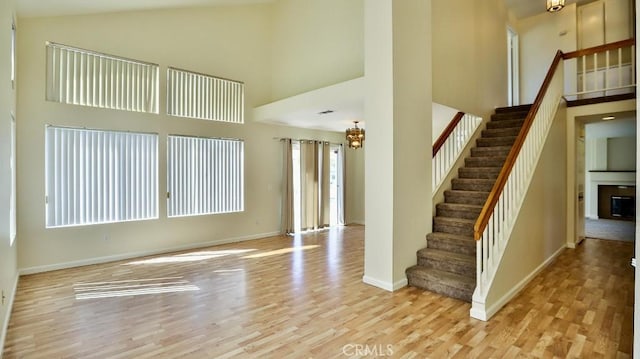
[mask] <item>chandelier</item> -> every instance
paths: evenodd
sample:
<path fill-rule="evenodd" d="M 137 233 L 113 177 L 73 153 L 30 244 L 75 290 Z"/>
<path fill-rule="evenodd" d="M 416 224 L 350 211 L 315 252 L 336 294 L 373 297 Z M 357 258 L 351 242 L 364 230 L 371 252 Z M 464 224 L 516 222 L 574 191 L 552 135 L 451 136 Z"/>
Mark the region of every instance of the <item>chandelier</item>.
<path fill-rule="evenodd" d="M 561 10 L 565 5 L 565 0 L 547 0 L 546 3 L 547 11 L 550 12 L 556 12 Z"/>
<path fill-rule="evenodd" d="M 358 121 L 354 121 L 355 127 L 353 128 L 348 128 L 346 131 L 346 140 L 347 138 L 349 148 L 357 149 L 362 147 L 365 139 L 365 130 L 358 127 Z"/>

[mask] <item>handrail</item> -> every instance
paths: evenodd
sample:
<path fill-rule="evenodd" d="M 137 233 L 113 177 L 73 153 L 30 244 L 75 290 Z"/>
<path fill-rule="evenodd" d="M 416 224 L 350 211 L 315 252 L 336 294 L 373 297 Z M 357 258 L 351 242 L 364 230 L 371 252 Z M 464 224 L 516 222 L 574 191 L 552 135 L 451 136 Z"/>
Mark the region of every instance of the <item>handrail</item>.
<path fill-rule="evenodd" d="M 566 60 L 579 57 L 593 54 L 617 49 L 630 46 L 635 45 L 636 42 L 634 38 L 631 39 L 623 40 L 607 44 L 601 45 L 586 49 L 583 49 L 571 52 L 565 53 L 561 57 Z"/>
<path fill-rule="evenodd" d="M 563 53 L 558 50 L 542 85 L 518 135 L 505 161 L 505 163 L 490 193 L 474 226 L 474 240 L 479 240 L 488 223 L 508 179 L 531 126 L 553 77 L 563 57 Z"/>
<path fill-rule="evenodd" d="M 465 114 L 464 112 L 458 112 L 444 130 L 438 138 L 433 145 L 432 153 L 432 157 L 435 157 L 438 152 L 459 123 L 461 121 Z"/>

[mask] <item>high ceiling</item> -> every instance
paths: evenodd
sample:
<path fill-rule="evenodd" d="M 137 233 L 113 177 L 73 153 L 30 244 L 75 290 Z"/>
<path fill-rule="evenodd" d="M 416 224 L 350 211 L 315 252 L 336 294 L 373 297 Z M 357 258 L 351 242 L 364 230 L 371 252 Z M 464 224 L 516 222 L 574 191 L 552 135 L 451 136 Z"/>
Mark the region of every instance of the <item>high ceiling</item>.
<path fill-rule="evenodd" d="M 546 0 L 504 0 L 507 8 L 511 9 L 515 16 L 520 19 L 540 14 L 546 12 Z M 566 5 L 575 3 L 582 4 L 594 1 L 596 0 L 566 0 Z"/>
<path fill-rule="evenodd" d="M 187 7 L 196 7 L 226 5 L 237 5 L 267 3 L 273 2 L 275 0 L 17 0 L 19 16 L 24 17 L 53 16 L 70 15 L 89 14 L 111 12 L 118 12 L 142 10 Z"/>
<path fill-rule="evenodd" d="M 17 0 L 19 15 L 23 17 L 50 16 L 71 15 L 111 12 L 166 8 L 211 6 L 222 5 L 237 5 L 275 2 L 275 0 L 101 0 Z M 545 0 L 504 0 L 508 8 L 512 9 L 517 18 L 524 18 L 545 12 Z M 595 0 L 566 0 L 566 4 L 579 3 L 587 3 Z"/>

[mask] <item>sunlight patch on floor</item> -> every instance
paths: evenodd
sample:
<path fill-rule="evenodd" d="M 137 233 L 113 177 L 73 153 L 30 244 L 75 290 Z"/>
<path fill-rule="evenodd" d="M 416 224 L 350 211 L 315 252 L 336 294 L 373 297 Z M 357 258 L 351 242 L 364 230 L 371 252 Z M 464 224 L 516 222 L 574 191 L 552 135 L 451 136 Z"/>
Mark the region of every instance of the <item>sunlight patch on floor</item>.
<path fill-rule="evenodd" d="M 183 279 L 183 277 L 167 277 L 161 278 L 101 282 L 87 283 L 77 283 L 73 285 L 76 300 L 119 297 L 143 295 L 184 292 L 191 291 L 198 291 L 200 288 Z"/>
<path fill-rule="evenodd" d="M 308 245 L 306 246 L 297 246 L 288 248 L 284 248 L 265 252 L 249 255 L 242 257 L 248 259 L 260 258 L 270 256 L 283 254 L 295 252 L 299 252 L 319 247 L 319 245 Z"/>
<path fill-rule="evenodd" d="M 238 249 L 236 250 L 203 251 L 185 253 L 176 255 L 164 256 L 134 261 L 124 264 L 127 265 L 139 265 L 154 264 L 177 263 L 201 261 L 216 258 L 227 256 L 247 253 L 256 250 L 254 249 Z"/>

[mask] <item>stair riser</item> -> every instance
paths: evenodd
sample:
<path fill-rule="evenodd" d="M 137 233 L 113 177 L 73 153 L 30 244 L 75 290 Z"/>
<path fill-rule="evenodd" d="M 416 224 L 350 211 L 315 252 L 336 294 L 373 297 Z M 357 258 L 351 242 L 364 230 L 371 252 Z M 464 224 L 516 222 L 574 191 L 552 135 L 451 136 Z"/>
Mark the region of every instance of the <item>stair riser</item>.
<path fill-rule="evenodd" d="M 502 129 L 497 129 L 483 130 L 482 133 L 481 137 L 484 138 L 492 138 L 510 136 L 516 136 L 520 133 L 520 128 L 500 128 Z"/>
<path fill-rule="evenodd" d="M 485 168 L 460 168 L 458 172 L 459 178 L 466 179 L 497 179 L 501 168 L 497 167 L 489 169 Z"/>
<path fill-rule="evenodd" d="M 489 129 L 510 128 L 521 128 L 524 123 L 524 120 L 520 119 L 515 119 L 517 120 L 510 120 L 492 121 L 488 122 L 486 127 L 489 131 Z"/>
<path fill-rule="evenodd" d="M 495 108 L 495 113 L 498 114 L 508 113 L 519 112 L 527 112 L 531 109 L 532 105 L 530 104 L 526 104 L 524 105 L 513 106 L 505 107 L 501 107 Z"/>
<path fill-rule="evenodd" d="M 516 120 L 525 119 L 528 114 L 528 112 L 512 112 L 508 113 L 500 113 L 492 114 L 491 117 L 491 121 L 513 120 Z"/>
<path fill-rule="evenodd" d="M 448 203 L 462 204 L 477 205 L 484 205 L 488 196 L 488 192 L 487 195 L 483 197 L 479 197 L 470 195 L 460 194 L 449 195 L 445 194 L 445 202 Z"/>
<path fill-rule="evenodd" d="M 470 239 L 468 243 L 462 244 L 457 241 L 435 238 L 427 238 L 427 247 L 430 248 L 443 250 L 461 254 L 470 255 L 475 255 L 476 251 L 476 246 L 474 241 Z"/>
<path fill-rule="evenodd" d="M 495 150 L 494 147 L 473 147 L 471 153 L 471 157 L 469 158 L 480 157 L 492 157 L 490 156 L 502 157 L 506 158 L 509 154 L 510 148 L 508 149 Z"/>
<path fill-rule="evenodd" d="M 461 262 L 453 260 L 442 260 L 436 257 L 418 257 L 418 265 L 423 266 L 427 268 L 431 268 L 452 273 L 465 276 L 472 278 L 475 278 L 476 274 L 476 269 L 475 265 L 471 265 L 465 262 Z"/>
<path fill-rule="evenodd" d="M 490 179 L 482 179 L 478 180 L 478 179 L 473 180 L 467 179 L 454 179 L 452 182 L 452 189 L 454 190 L 469 191 L 490 192 L 494 185 L 495 181 Z"/>
<path fill-rule="evenodd" d="M 512 146 L 515 141 L 515 137 L 497 137 L 493 138 L 478 138 L 476 141 L 477 146 L 479 147 L 483 147 L 506 146 Z"/>
<path fill-rule="evenodd" d="M 487 157 L 466 157 L 465 160 L 465 167 L 502 167 L 506 159 L 505 157 L 485 158 Z"/>
<path fill-rule="evenodd" d="M 474 220 L 478 218 L 480 211 L 464 210 L 441 209 L 437 209 L 436 214 L 437 216 L 457 218 L 466 219 L 470 219 Z"/>
<path fill-rule="evenodd" d="M 425 279 L 411 274 L 407 274 L 408 282 L 410 286 L 416 287 L 424 289 L 446 296 L 462 300 L 462 301 L 471 302 L 473 293 L 473 290 L 469 290 L 449 287 L 442 284 L 436 281 Z"/>
<path fill-rule="evenodd" d="M 460 224 L 456 223 L 455 225 L 450 223 L 440 223 L 437 221 L 435 221 L 433 230 L 437 232 L 441 232 L 446 233 L 462 235 L 473 236 L 474 233 L 472 224 L 467 225 L 465 224 Z"/>

